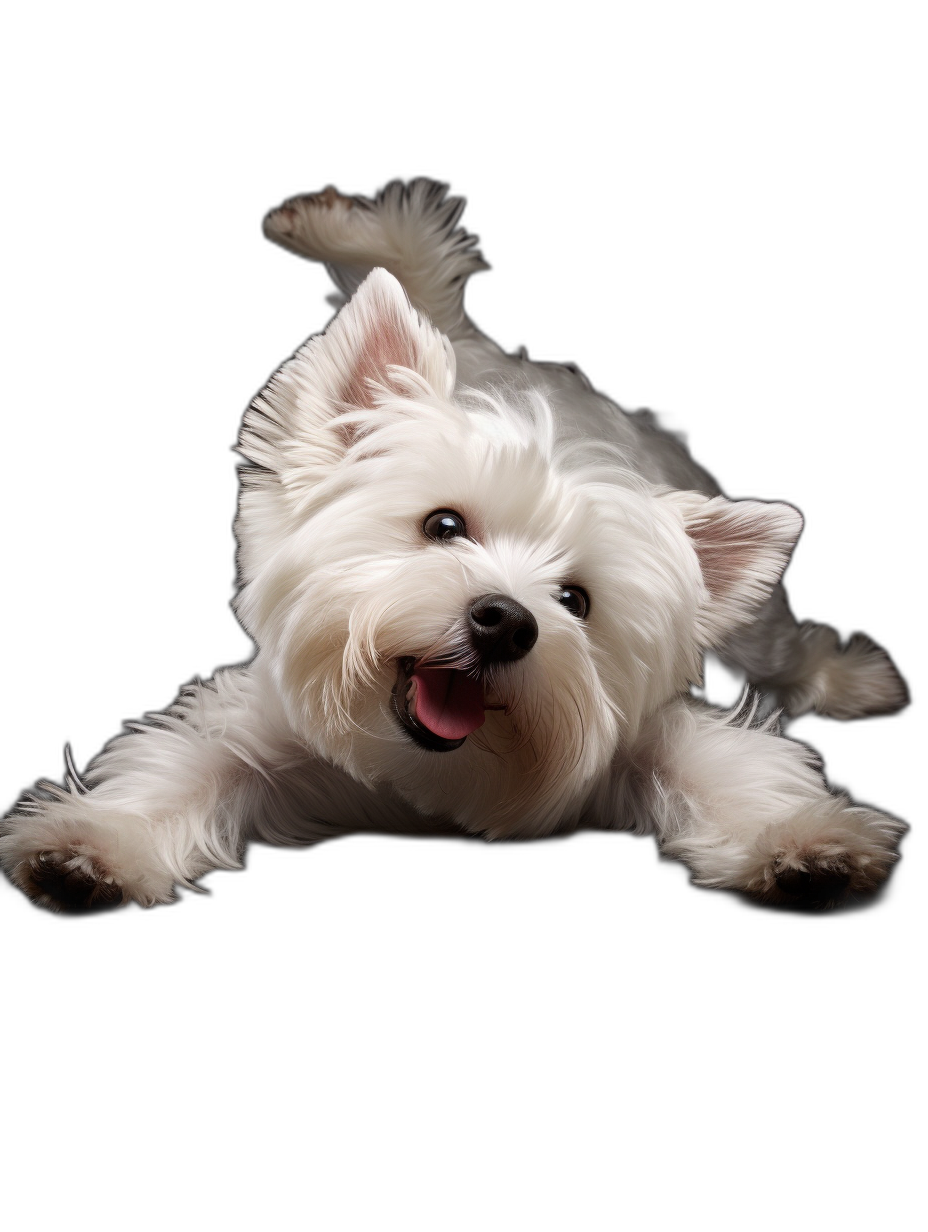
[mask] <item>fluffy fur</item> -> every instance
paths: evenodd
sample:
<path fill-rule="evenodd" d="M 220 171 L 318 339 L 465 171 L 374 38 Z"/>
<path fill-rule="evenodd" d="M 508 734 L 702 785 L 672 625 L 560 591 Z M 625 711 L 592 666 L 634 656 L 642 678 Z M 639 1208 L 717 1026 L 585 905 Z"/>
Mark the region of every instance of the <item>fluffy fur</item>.
<path fill-rule="evenodd" d="M 885 652 L 860 634 L 843 647 L 828 626 L 795 623 L 779 581 L 802 525 L 789 504 L 730 500 L 647 411 L 628 415 L 596 392 L 577 369 L 505 354 L 469 321 L 462 306 L 466 278 L 486 266 L 472 237 L 456 226 L 464 204 L 430 181 L 389 185 L 374 201 L 326 191 L 290 201 L 267 216 L 266 234 L 289 249 L 327 264 L 348 301 L 332 322 L 280 368 L 246 413 L 239 446 L 245 461 L 237 522 L 240 580 L 235 610 L 258 647 L 254 660 L 187 688 L 173 706 L 113 740 L 80 778 L 71 766 L 64 787 L 41 783 L 6 819 L 0 857 L 11 878 L 39 903 L 51 907 L 165 902 L 213 868 L 238 866 L 248 837 L 303 844 L 346 830 L 465 832 L 491 838 L 530 838 L 583 825 L 653 831 L 666 852 L 687 861 L 700 884 L 742 890 L 770 901 L 824 905 L 880 884 L 895 859 L 901 823 L 829 791 L 813 756 L 747 707 L 721 714 L 690 696 L 707 649 L 714 648 L 795 713 L 811 707 L 843 718 L 900 707 L 906 688 Z M 478 699 L 486 720 L 461 741 L 444 740 L 418 718 L 430 670 Z M 504 652 L 477 621 L 475 600 L 502 596 L 523 642 Z M 454 511 L 464 533 L 431 539 L 424 526 L 433 511 Z M 589 598 L 589 612 L 570 606 L 571 588 Z"/>

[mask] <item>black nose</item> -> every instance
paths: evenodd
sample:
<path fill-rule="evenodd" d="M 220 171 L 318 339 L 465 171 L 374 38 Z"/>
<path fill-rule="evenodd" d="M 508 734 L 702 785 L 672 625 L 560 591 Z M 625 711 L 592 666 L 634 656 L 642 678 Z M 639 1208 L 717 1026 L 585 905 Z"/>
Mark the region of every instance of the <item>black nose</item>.
<path fill-rule="evenodd" d="M 538 632 L 537 622 L 529 610 L 512 598 L 501 594 L 489 594 L 475 600 L 468 614 L 469 631 L 472 643 L 486 662 L 518 660 L 530 651 L 537 640 Z"/>

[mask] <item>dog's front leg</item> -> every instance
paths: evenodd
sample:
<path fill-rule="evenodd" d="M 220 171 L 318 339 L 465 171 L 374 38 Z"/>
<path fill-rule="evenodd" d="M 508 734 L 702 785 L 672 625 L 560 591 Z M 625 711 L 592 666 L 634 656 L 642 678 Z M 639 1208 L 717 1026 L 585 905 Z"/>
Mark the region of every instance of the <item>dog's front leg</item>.
<path fill-rule="evenodd" d="M 648 749 L 650 807 L 663 851 L 687 862 L 699 884 L 745 891 L 766 901 L 827 906 L 851 892 L 871 892 L 888 876 L 905 824 L 828 790 L 815 755 L 805 746 L 781 736 L 768 725 L 753 724 L 749 714 L 724 714 L 696 703 L 681 702 L 668 707 L 657 720 Z"/>
<path fill-rule="evenodd" d="M 247 669 L 224 669 L 212 682 L 190 686 L 167 712 L 152 717 L 111 742 L 91 764 L 82 782 L 71 779 L 67 789 L 41 783 L 0 826 L 0 861 L 12 880 L 41 905 L 73 909 L 135 900 L 147 906 L 173 899 L 175 884 L 190 884 L 211 868 L 240 866 L 245 827 L 262 792 L 255 782 L 272 777 L 269 768 L 281 760 L 281 740 Z"/>

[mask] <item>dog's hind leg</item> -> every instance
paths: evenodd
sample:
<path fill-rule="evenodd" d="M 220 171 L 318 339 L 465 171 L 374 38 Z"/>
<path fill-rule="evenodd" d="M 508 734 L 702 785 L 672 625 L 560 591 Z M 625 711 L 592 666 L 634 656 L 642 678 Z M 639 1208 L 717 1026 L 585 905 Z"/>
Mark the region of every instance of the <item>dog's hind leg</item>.
<path fill-rule="evenodd" d="M 477 249 L 477 238 L 456 225 L 466 202 L 461 198 L 447 196 L 448 186 L 421 177 L 406 184 L 394 180 L 373 198 L 344 196 L 331 186 L 319 192 L 291 198 L 265 216 L 264 233 L 268 238 L 303 257 L 325 263 L 338 288 L 349 297 L 374 266 L 384 267 L 401 282 L 414 305 L 425 313 L 439 330 L 453 338 L 465 324 L 463 301 L 465 283 L 471 274 L 489 267 Z"/>
<path fill-rule="evenodd" d="M 723 661 L 744 671 L 751 682 L 772 693 L 788 714 L 797 715 L 812 710 L 831 717 L 846 719 L 893 712 L 905 706 L 909 700 L 907 687 L 887 652 L 865 634 L 856 633 L 843 643 L 835 629 L 812 621 L 797 622 L 790 609 L 784 587 L 778 584 L 752 624 L 734 632 L 718 652 Z"/>

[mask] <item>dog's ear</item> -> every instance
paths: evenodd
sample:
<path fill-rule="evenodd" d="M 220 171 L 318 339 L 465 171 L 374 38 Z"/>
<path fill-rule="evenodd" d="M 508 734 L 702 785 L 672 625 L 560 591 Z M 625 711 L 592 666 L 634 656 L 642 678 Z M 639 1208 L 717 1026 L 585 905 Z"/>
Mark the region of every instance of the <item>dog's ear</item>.
<path fill-rule="evenodd" d="M 723 497 L 709 498 L 697 492 L 673 491 L 664 496 L 679 510 L 687 534 L 698 558 L 707 596 L 700 623 L 709 645 L 715 645 L 726 634 L 750 618 L 768 597 L 784 570 L 802 529 L 803 519 L 799 511 L 787 503 L 750 500 L 729 500 Z"/>
<path fill-rule="evenodd" d="M 303 446 L 310 445 L 317 464 L 336 461 L 357 438 L 372 427 L 372 413 L 389 394 L 417 395 L 432 392 L 440 398 L 450 398 L 455 378 L 454 356 L 448 341 L 412 308 L 398 280 L 381 267 L 373 270 L 323 333 L 312 337 L 277 371 L 247 411 L 240 447 L 248 459 L 267 469 L 279 470 L 281 449 L 288 455 L 284 464 L 289 470 Z"/>

